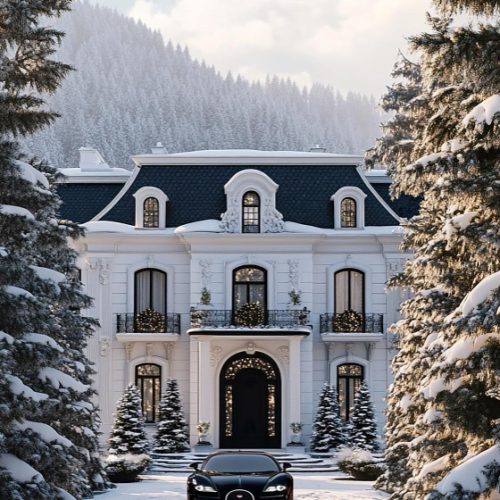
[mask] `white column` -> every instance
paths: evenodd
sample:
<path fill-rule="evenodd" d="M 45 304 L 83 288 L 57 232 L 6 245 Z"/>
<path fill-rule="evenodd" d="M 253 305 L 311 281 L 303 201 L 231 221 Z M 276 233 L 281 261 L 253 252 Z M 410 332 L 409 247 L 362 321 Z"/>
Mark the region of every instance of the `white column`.
<path fill-rule="evenodd" d="M 301 410 L 300 395 L 301 385 L 300 381 L 301 367 L 301 357 L 300 346 L 301 338 L 297 336 L 297 337 L 290 338 L 289 343 L 289 420 L 288 424 L 292 422 L 301 422 Z M 287 433 L 288 431 L 288 426 L 287 427 Z"/>
<path fill-rule="evenodd" d="M 199 410 L 198 419 L 201 421 L 208 421 L 211 425 L 211 431 L 213 432 L 215 424 L 214 402 L 215 394 L 214 380 L 213 373 L 213 369 L 210 364 L 210 353 L 211 339 L 202 337 L 198 339 L 199 343 L 199 381 L 198 390 Z"/>

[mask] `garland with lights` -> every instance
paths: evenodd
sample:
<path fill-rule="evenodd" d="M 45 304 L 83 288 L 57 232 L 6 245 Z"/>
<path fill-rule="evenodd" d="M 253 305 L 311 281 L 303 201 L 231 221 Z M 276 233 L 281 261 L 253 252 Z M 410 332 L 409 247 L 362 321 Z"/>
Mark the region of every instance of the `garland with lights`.
<path fill-rule="evenodd" d="M 165 316 L 157 311 L 150 309 L 145 309 L 137 315 L 135 320 L 136 324 L 136 331 L 144 333 L 165 333 Z"/>
<path fill-rule="evenodd" d="M 347 310 L 334 316 L 334 331 L 339 332 L 361 332 L 363 325 L 363 315 L 353 310 Z"/>
<path fill-rule="evenodd" d="M 240 307 L 235 313 L 235 324 L 238 326 L 256 326 L 264 324 L 264 311 L 262 307 L 257 303 L 247 303 Z"/>

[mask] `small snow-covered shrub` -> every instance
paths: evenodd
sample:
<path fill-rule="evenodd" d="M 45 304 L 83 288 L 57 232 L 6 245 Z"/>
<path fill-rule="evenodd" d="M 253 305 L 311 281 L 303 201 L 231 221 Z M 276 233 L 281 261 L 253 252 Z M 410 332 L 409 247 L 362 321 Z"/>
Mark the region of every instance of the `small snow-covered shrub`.
<path fill-rule="evenodd" d="M 383 464 L 375 461 L 372 455 L 369 451 L 360 449 L 353 449 L 345 447 L 342 447 L 337 454 L 337 467 L 343 472 L 350 475 L 358 480 L 375 480 L 384 472 L 385 468 Z"/>
<path fill-rule="evenodd" d="M 137 480 L 137 476 L 146 470 L 150 463 L 150 457 L 146 454 L 134 454 L 129 453 L 116 455 L 110 454 L 106 459 L 106 470 L 110 479 L 114 482 L 133 482 Z"/>

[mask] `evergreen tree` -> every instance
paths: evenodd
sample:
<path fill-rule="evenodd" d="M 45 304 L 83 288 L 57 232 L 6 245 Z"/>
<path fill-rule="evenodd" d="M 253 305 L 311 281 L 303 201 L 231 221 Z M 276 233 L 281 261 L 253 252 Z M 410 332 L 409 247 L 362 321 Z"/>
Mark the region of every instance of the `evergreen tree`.
<path fill-rule="evenodd" d="M 42 20 L 68 9 L 69 1 L 61 0 L 40 2 L 27 0 L 20 8 L 19 1 L 0 2 L 0 303 L 0 497 L 7 499 L 34 498 L 56 498 L 68 492 L 78 498 L 91 495 L 94 488 L 103 488 L 107 485 L 98 456 L 95 411 L 91 399 L 94 393 L 90 386 L 91 369 L 82 352 L 94 322 L 80 317 L 77 308 L 89 306 L 91 300 L 81 293 L 80 285 L 70 279 L 75 270 L 75 254 L 68 249 L 66 239 L 79 233 L 58 224 L 56 217 L 59 202 L 42 171 L 23 161 L 11 137 L 33 132 L 52 122 L 56 114 L 44 108 L 42 98 L 34 94 L 32 90 L 53 92 L 69 67 L 49 58 L 63 34 L 39 24 Z"/>
<path fill-rule="evenodd" d="M 334 449 L 346 442 L 345 424 L 340 416 L 340 409 L 337 398 L 335 389 L 327 383 L 325 383 L 320 394 L 316 416 L 311 439 L 311 449 L 318 452 L 327 452 L 331 449 Z"/>
<path fill-rule="evenodd" d="M 500 73 L 498 69 L 500 34 L 497 20 L 500 7 L 498 2 L 473 0 L 435 0 L 438 16 L 430 19 L 431 32 L 411 38 L 411 47 L 420 55 L 421 91 L 408 118 L 417 131 L 411 152 L 399 156 L 389 153 L 394 167 L 396 190 L 422 198 L 420 214 L 408 222 L 405 231 L 404 247 L 417 255 L 391 283 L 409 288 L 415 296 L 402 305 L 403 320 L 393 326 L 401 349 L 392 363 L 395 376 L 388 398 L 387 473 L 380 484 L 392 491 L 394 499 L 487 498 L 498 485 L 500 457 L 498 371 L 500 367 L 500 339 L 498 313 L 500 256 L 498 252 L 500 204 L 499 188 L 500 106 Z M 450 14 L 469 13 L 471 22 L 463 26 L 452 26 Z"/>
<path fill-rule="evenodd" d="M 159 419 L 155 441 L 155 452 L 166 453 L 188 451 L 190 448 L 186 432 L 186 423 L 182 413 L 180 398 L 177 381 L 174 379 L 167 380 L 167 387 L 162 396 L 159 407 Z"/>
<path fill-rule="evenodd" d="M 377 427 L 375 418 L 373 405 L 371 401 L 367 385 L 363 382 L 356 394 L 350 419 L 350 436 L 349 445 L 356 448 L 365 449 L 371 451 L 377 451 L 378 447 L 377 438 Z"/>
<path fill-rule="evenodd" d="M 106 460 L 108 473 L 111 479 L 117 482 L 124 480 L 133 480 L 139 474 L 145 470 L 150 461 L 148 452 L 149 446 L 145 431 L 144 420 L 142 415 L 141 398 L 136 386 L 130 384 L 126 389 L 123 395 L 117 403 L 116 414 L 109 440 L 109 455 Z"/>

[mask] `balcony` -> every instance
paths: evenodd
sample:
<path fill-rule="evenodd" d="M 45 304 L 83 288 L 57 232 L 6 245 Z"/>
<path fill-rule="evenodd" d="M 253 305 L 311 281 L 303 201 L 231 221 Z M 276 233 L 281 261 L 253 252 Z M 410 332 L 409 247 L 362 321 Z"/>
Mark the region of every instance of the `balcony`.
<path fill-rule="evenodd" d="M 155 341 L 176 340 L 180 333 L 180 314 L 176 313 L 163 314 L 149 309 L 138 313 L 116 314 L 116 336 L 119 341 L 127 342 L 130 341 Z"/>
<path fill-rule="evenodd" d="M 383 337 L 383 314 L 379 313 L 360 313 L 350 310 L 341 313 L 329 314 L 324 314 L 320 315 L 320 332 L 324 340 L 364 341 L 369 340 L 374 340 Z"/>
<path fill-rule="evenodd" d="M 211 330 L 216 329 L 221 330 L 245 331 L 261 331 L 266 330 L 275 332 L 281 330 L 296 330 L 301 333 L 310 333 L 310 312 L 306 308 L 295 310 L 266 310 L 256 307 L 242 308 L 236 311 L 230 310 L 200 309 L 191 308 L 191 324 L 192 330 L 204 329 Z"/>

